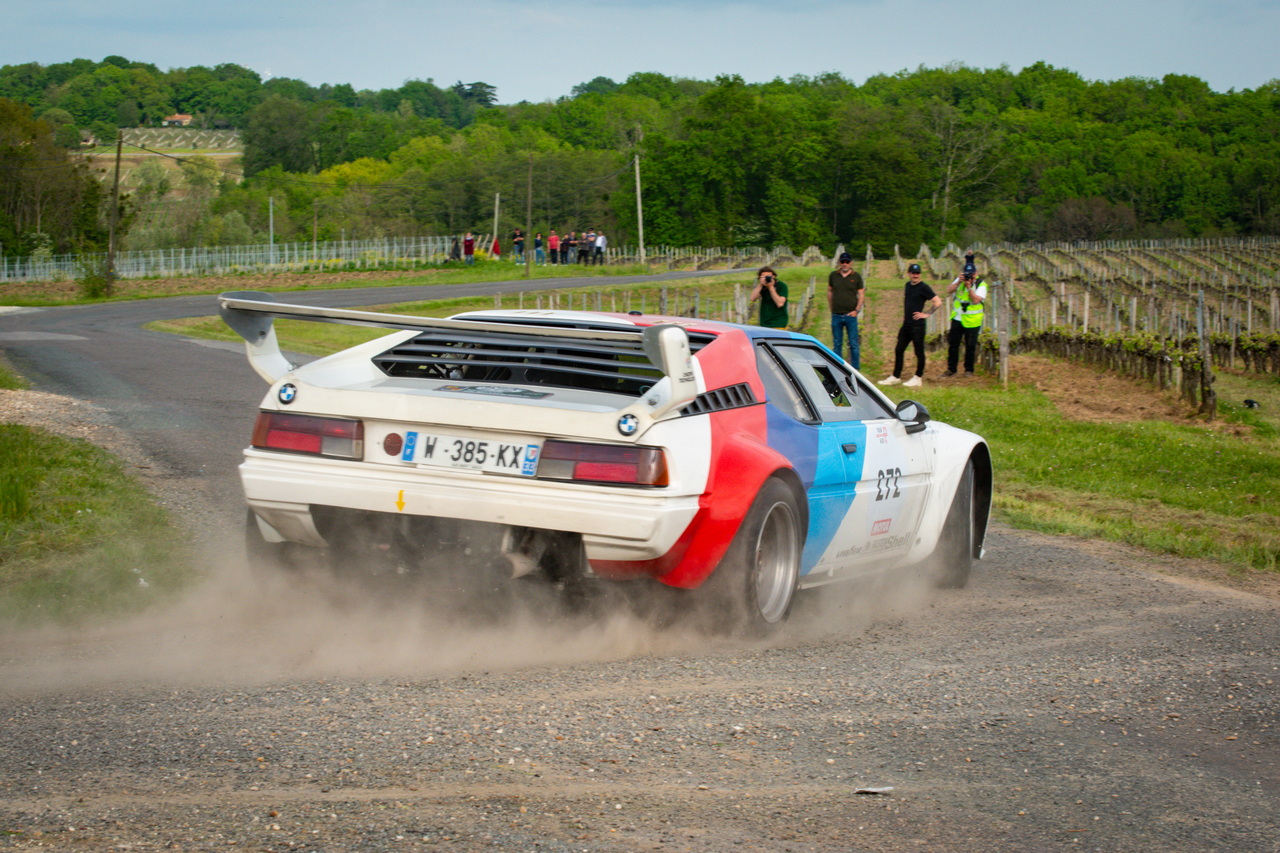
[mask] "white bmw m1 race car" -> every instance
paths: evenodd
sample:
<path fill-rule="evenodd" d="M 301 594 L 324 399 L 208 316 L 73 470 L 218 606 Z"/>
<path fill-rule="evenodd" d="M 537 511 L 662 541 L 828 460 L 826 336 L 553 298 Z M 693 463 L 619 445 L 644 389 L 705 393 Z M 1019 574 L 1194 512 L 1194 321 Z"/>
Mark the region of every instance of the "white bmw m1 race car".
<path fill-rule="evenodd" d="M 962 586 L 983 550 L 992 492 L 992 462 L 986 442 L 975 434 L 933 421 L 920 403 L 894 403 L 817 340 L 799 333 L 696 319 L 568 311 L 500 310 L 470 312 L 443 319 L 282 304 L 266 293 L 238 292 L 220 296 L 220 315 L 245 340 L 251 365 L 269 384 L 240 472 L 248 505 L 250 555 L 281 558 L 309 550 L 357 568 L 427 571 L 447 553 L 445 571 L 466 572 L 497 564 L 508 577 L 541 577 L 558 586 L 603 581 L 649 581 L 717 603 L 738 628 L 765 629 L 786 619 L 797 589 L 923 565 L 941 586 Z M 275 316 L 387 328 L 392 333 L 298 368 L 282 354 L 272 323 Z"/>

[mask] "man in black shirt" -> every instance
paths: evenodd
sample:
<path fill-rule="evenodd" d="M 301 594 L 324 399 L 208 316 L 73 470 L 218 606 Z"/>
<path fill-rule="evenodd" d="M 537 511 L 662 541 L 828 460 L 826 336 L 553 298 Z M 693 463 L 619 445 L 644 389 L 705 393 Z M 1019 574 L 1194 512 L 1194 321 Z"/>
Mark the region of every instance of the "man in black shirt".
<path fill-rule="evenodd" d="M 942 306 L 942 300 L 926 282 L 922 281 L 920 264 L 913 263 L 908 267 L 909 279 L 904 286 L 904 317 L 896 340 L 894 369 L 892 374 L 881 381 L 880 385 L 893 385 L 902 384 L 906 387 L 919 387 L 922 383 L 926 359 L 924 343 L 928 317 Z M 904 366 L 904 356 L 907 345 L 913 344 L 917 362 L 916 374 L 904 382 L 901 377 Z"/>

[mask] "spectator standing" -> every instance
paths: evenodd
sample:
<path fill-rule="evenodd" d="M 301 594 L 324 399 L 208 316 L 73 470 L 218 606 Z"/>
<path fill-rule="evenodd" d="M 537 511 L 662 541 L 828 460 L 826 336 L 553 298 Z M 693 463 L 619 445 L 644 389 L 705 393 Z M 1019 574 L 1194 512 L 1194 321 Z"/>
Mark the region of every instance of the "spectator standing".
<path fill-rule="evenodd" d="M 926 356 L 924 344 L 928 317 L 942 306 L 942 301 L 929 284 L 923 281 L 920 264 L 914 263 L 908 267 L 909 279 L 904 286 L 904 310 L 903 321 L 898 333 L 895 349 L 894 372 L 878 384 L 887 386 L 901 384 L 905 387 L 918 387 L 923 384 Z M 914 346 L 917 363 L 916 373 L 904 382 L 901 377 L 904 366 L 905 349 L 909 344 Z"/>
<path fill-rule="evenodd" d="M 596 235 L 595 230 L 590 230 L 584 233 L 580 241 L 579 258 L 580 262 L 585 265 L 589 263 L 593 254 Z"/>
<path fill-rule="evenodd" d="M 578 237 L 576 231 L 571 231 L 564 241 L 562 250 L 564 254 L 564 262 L 568 264 L 576 263 L 578 251 Z"/>
<path fill-rule="evenodd" d="M 464 236 L 463 245 L 463 252 L 465 263 L 469 265 L 474 263 L 475 240 L 472 232 L 466 232 Z"/>
<path fill-rule="evenodd" d="M 844 335 L 848 335 L 849 364 L 860 371 L 860 343 L 858 319 L 863 309 L 865 298 L 865 286 L 861 274 L 852 268 L 852 256 L 846 252 L 839 256 L 837 269 L 829 274 L 827 298 L 831 315 L 831 326 L 834 352 L 841 356 Z"/>
<path fill-rule="evenodd" d="M 524 260 L 524 248 L 525 238 L 521 229 L 515 228 L 512 234 L 512 240 L 514 251 L 514 261 L 521 264 Z"/>
<path fill-rule="evenodd" d="M 761 301 L 758 325 L 770 328 L 785 329 L 788 324 L 789 316 L 787 305 L 788 291 L 787 285 L 779 280 L 773 268 L 765 266 L 758 271 L 757 278 L 750 295 L 750 301 Z"/>
<path fill-rule="evenodd" d="M 964 369 L 966 375 L 974 375 L 979 336 L 984 320 L 987 286 L 983 278 L 979 276 L 971 255 L 967 255 L 962 274 L 949 285 L 947 292 L 955 295 L 951 316 L 951 323 L 948 335 L 948 366 L 944 376 L 955 376 L 958 367 L 960 344 L 964 342 Z"/>
<path fill-rule="evenodd" d="M 541 232 L 535 232 L 534 243 L 535 256 L 534 260 L 537 265 L 543 265 L 545 262 L 545 252 L 543 246 L 543 237 Z"/>
<path fill-rule="evenodd" d="M 454 236 L 451 243 L 448 257 L 449 261 L 460 261 L 462 258 L 462 253 L 460 241 L 456 236 Z"/>
<path fill-rule="evenodd" d="M 602 231 L 595 236 L 594 245 L 593 264 L 602 264 L 604 261 L 605 251 L 607 247 L 607 238 Z"/>
<path fill-rule="evenodd" d="M 548 237 L 548 249 L 551 264 L 555 265 L 560 263 L 560 255 L 561 241 L 555 230 L 550 230 Z"/>

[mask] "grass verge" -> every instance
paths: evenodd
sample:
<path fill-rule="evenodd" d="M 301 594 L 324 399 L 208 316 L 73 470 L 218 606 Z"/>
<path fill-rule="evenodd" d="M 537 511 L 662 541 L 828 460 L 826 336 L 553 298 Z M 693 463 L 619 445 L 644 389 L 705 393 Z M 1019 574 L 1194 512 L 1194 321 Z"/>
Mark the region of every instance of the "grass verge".
<path fill-rule="evenodd" d="M 1169 554 L 1219 560 L 1238 567 L 1275 571 L 1280 565 L 1280 444 L 1267 437 L 1238 435 L 1197 424 L 1151 420 L 1109 423 L 1067 421 L 1044 394 L 1034 388 L 1013 386 L 1008 390 L 969 384 L 962 388 L 927 386 L 911 393 L 941 420 L 982 434 L 992 447 L 997 475 L 995 503 L 1000 518 L 1015 527 L 1123 542 Z"/>
<path fill-rule="evenodd" d="M 185 539 L 140 483 L 128 475 L 113 456 L 90 443 L 15 424 L 0 424 L 0 619 L 10 623 L 79 622 L 135 610 L 162 599 L 180 587 L 191 574 L 192 558 L 183 544 Z"/>

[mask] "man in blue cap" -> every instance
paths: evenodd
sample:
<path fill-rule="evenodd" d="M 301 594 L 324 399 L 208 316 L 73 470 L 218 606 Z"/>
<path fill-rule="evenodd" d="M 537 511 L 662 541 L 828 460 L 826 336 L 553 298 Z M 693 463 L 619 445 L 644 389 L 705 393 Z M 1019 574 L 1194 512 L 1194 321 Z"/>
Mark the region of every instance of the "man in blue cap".
<path fill-rule="evenodd" d="M 948 287 L 948 295 L 954 294 L 954 299 L 948 336 L 948 367 L 943 376 L 950 377 L 957 373 L 960 344 L 964 343 L 964 367 L 966 376 L 972 376 L 975 371 L 979 335 L 984 321 L 985 303 L 987 296 L 987 287 L 982 277 L 977 274 L 976 266 L 973 262 L 973 255 L 968 255 L 962 273 Z"/>

